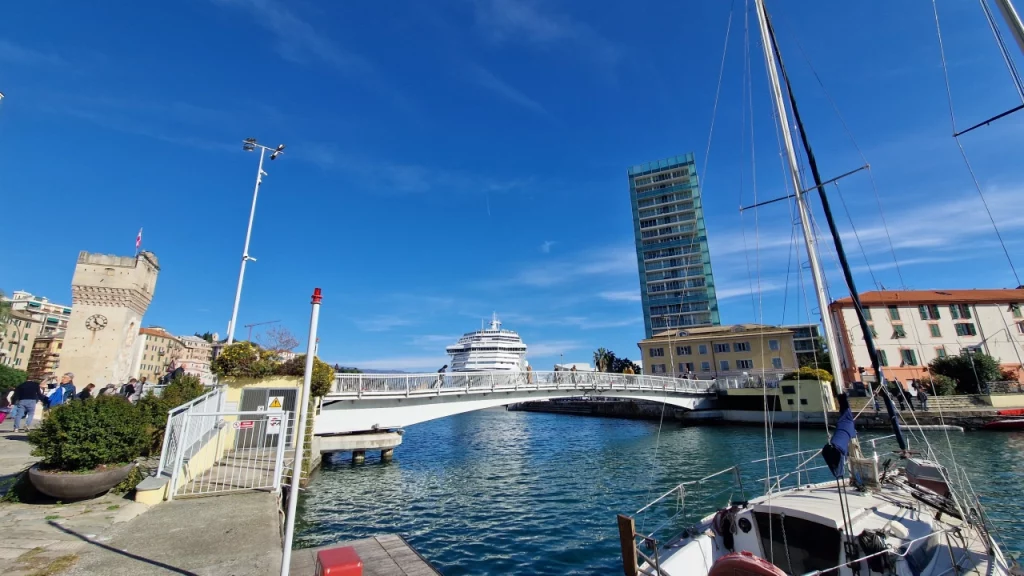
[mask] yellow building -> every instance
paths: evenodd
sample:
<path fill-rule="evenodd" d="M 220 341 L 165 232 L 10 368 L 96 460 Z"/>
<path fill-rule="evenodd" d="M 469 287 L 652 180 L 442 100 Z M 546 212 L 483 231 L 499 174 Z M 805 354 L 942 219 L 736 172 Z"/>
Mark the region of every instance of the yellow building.
<path fill-rule="evenodd" d="M 56 377 L 60 364 L 60 353 L 63 347 L 64 332 L 60 332 L 37 337 L 34 342 L 28 364 L 28 378 L 35 381 L 44 382 Z"/>
<path fill-rule="evenodd" d="M 9 314 L 6 325 L 0 325 L 0 363 L 19 370 L 27 370 L 34 342 L 37 336 L 39 323 L 28 313 L 12 310 Z"/>
<path fill-rule="evenodd" d="M 139 378 L 145 377 L 149 383 L 155 383 L 165 374 L 172 361 L 180 361 L 184 353 L 184 347 L 179 339 L 162 328 L 155 326 L 139 329 L 139 340 L 136 345 L 135 362 L 137 369 L 132 372 Z"/>
<path fill-rule="evenodd" d="M 657 375 L 689 376 L 703 379 L 751 376 L 763 376 L 774 379 L 785 373 L 796 370 L 798 366 L 794 345 L 794 332 L 786 328 L 755 324 L 739 324 L 728 326 L 697 327 L 684 330 L 670 330 L 659 333 L 638 343 L 642 357 L 644 374 Z"/>

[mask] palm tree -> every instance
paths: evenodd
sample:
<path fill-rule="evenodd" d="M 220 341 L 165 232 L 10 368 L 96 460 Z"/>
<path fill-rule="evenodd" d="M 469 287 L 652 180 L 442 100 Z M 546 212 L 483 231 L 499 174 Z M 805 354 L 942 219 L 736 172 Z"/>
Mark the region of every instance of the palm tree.
<path fill-rule="evenodd" d="M 594 362 L 600 372 L 606 372 L 611 358 L 611 352 L 602 347 L 596 350 L 593 356 Z"/>

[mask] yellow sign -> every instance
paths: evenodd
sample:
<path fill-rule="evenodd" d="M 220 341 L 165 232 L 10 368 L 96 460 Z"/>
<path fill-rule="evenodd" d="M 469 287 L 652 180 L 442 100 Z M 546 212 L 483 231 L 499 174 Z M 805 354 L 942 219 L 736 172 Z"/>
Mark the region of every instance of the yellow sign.
<path fill-rule="evenodd" d="M 283 402 L 282 404 L 283 397 L 279 396 L 274 396 L 270 398 L 269 409 L 272 410 L 283 410 Z"/>

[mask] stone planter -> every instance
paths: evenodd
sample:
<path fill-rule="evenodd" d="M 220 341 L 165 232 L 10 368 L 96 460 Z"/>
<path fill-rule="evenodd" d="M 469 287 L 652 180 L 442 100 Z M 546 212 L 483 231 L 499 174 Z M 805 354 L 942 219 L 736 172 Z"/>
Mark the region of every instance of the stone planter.
<path fill-rule="evenodd" d="M 39 470 L 36 465 L 29 469 L 29 477 L 32 484 L 39 492 L 61 501 L 69 501 L 80 500 L 96 496 L 105 493 L 118 484 L 128 476 L 136 464 L 132 463 L 122 467 L 91 473 L 56 473 Z"/>

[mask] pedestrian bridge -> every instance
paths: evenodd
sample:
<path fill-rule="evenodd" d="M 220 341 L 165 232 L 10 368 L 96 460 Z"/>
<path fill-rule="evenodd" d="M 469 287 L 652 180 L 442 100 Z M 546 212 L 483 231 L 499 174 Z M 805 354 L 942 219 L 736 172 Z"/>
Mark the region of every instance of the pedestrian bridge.
<path fill-rule="evenodd" d="M 400 429 L 410 425 L 466 412 L 529 401 L 577 397 L 581 396 L 656 401 L 687 410 L 710 407 L 716 396 L 714 380 L 685 379 L 672 377 L 589 372 L 558 371 L 554 372 L 530 371 L 526 372 L 488 372 L 412 374 L 337 374 L 331 393 L 323 397 L 322 408 L 315 421 L 314 435 L 327 435 Z"/>

